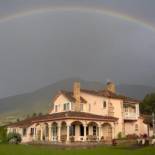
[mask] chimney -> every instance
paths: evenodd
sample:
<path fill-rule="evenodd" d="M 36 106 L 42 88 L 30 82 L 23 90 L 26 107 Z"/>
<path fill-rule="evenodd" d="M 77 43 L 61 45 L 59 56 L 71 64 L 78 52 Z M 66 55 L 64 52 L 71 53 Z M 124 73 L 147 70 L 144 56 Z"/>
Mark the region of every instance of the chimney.
<path fill-rule="evenodd" d="M 74 82 L 73 89 L 73 95 L 76 101 L 75 102 L 75 111 L 80 111 L 80 82 Z"/>
<path fill-rule="evenodd" d="M 113 93 L 116 93 L 116 87 L 114 83 L 110 81 L 111 82 L 107 82 L 106 86 L 106 90 L 107 90 Z"/>

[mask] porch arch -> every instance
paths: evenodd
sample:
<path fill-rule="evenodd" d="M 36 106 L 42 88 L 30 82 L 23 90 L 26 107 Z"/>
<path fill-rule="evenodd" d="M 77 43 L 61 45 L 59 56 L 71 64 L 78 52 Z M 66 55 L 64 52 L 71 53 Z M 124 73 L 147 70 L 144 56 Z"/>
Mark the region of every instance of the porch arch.
<path fill-rule="evenodd" d="M 57 141 L 58 137 L 57 134 L 58 136 L 58 123 L 57 122 L 53 122 L 51 125 L 52 129 L 52 141 Z"/>
<path fill-rule="evenodd" d="M 36 129 L 35 133 L 36 131 L 35 135 L 36 133 L 36 140 L 41 141 L 42 139 L 42 131 L 41 124 L 37 123 L 35 126 L 35 131 Z"/>
<path fill-rule="evenodd" d="M 102 139 L 107 140 L 112 140 L 112 128 L 111 124 L 107 123 L 103 123 L 101 126 L 102 132 Z"/>
<path fill-rule="evenodd" d="M 74 141 L 83 141 L 84 139 L 84 126 L 82 121 L 73 121 L 72 123 L 71 121 L 70 130 L 70 136 L 73 137 L 74 137 Z"/>
<path fill-rule="evenodd" d="M 43 136 L 42 134 L 43 138 L 41 138 L 45 141 L 48 141 L 49 137 L 48 139 L 49 135 L 49 128 L 48 123 L 43 123 L 42 126 L 43 130 L 42 128 L 43 132 Z"/>
<path fill-rule="evenodd" d="M 66 142 L 67 138 L 67 124 L 64 120 L 62 123 L 61 121 L 61 127 L 60 131 L 61 129 L 61 134 L 60 138 L 61 142 Z"/>
<path fill-rule="evenodd" d="M 98 136 L 99 134 L 98 128 L 99 126 L 97 122 L 92 121 L 88 123 L 87 126 L 87 135 L 90 136 Z"/>

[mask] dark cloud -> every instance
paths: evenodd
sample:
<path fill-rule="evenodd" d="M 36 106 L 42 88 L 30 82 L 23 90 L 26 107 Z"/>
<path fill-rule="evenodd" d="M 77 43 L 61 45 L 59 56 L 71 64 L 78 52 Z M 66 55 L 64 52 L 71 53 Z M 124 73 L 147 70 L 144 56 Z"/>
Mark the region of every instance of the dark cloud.
<path fill-rule="evenodd" d="M 64 12 L 62 11 L 58 11 L 54 12 L 46 12 L 18 18 L 5 22 L 0 23 L 0 88 L 0 97 L 31 91 L 59 80 L 70 77 L 80 77 L 89 80 L 95 80 L 104 81 L 108 78 L 120 83 L 127 83 L 149 85 L 155 85 L 154 79 L 155 77 L 154 66 L 155 32 L 139 24 L 117 18 L 93 12 L 75 11 Z M 113 0 L 109 0 L 105 1 L 92 1 L 88 4 L 88 1 L 75 1 L 74 4 L 79 5 L 80 3 L 85 5 L 99 5 L 101 3 L 108 8 L 115 8 L 115 10 L 123 11 L 133 14 L 132 3 L 136 7 L 135 12 L 135 16 L 138 16 L 138 10 L 146 15 L 140 14 L 141 18 L 148 20 L 153 23 L 151 17 L 154 11 L 152 9 L 152 14 L 147 13 L 148 9 L 147 8 L 151 4 L 153 5 L 154 1 L 144 1 L 132 0 L 124 2 L 124 1 L 118 0 L 117 3 Z M 11 12 L 15 12 L 19 10 L 36 7 L 36 5 L 58 4 L 60 1 L 53 1 L 43 0 L 45 1 L 37 0 L 26 1 L 11 0 L 7 0 L 0 2 L 0 10 L 5 16 L 7 11 Z M 62 0 L 60 5 L 67 5 Z M 68 1 L 69 6 L 74 2 Z M 124 9 L 128 6 L 127 10 Z"/>

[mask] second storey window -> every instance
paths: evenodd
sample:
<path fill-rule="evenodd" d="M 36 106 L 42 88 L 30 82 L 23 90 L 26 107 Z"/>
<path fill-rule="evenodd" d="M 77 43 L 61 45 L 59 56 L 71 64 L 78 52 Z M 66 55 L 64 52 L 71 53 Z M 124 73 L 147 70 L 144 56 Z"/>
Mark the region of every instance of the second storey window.
<path fill-rule="evenodd" d="M 63 106 L 63 110 L 66 111 L 70 110 L 70 103 L 65 103 Z"/>
<path fill-rule="evenodd" d="M 83 104 L 80 104 L 80 111 L 83 111 Z"/>
<path fill-rule="evenodd" d="M 55 112 L 59 111 L 58 110 L 58 105 L 55 105 Z"/>
<path fill-rule="evenodd" d="M 103 108 L 104 110 L 107 106 L 106 101 L 104 101 L 103 104 Z"/>

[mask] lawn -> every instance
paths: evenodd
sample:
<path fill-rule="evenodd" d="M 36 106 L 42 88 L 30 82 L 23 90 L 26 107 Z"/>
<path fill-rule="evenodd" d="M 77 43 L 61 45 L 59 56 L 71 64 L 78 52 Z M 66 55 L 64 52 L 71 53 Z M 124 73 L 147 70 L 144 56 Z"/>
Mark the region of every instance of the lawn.
<path fill-rule="evenodd" d="M 49 146 L 47 147 L 45 146 L 41 147 L 37 146 L 19 145 L 13 145 L 1 144 L 0 147 L 0 155 L 155 155 L 155 147 L 146 147 L 138 149 L 121 148 L 115 147 L 100 147 L 88 149 L 59 149 L 53 148 Z"/>

